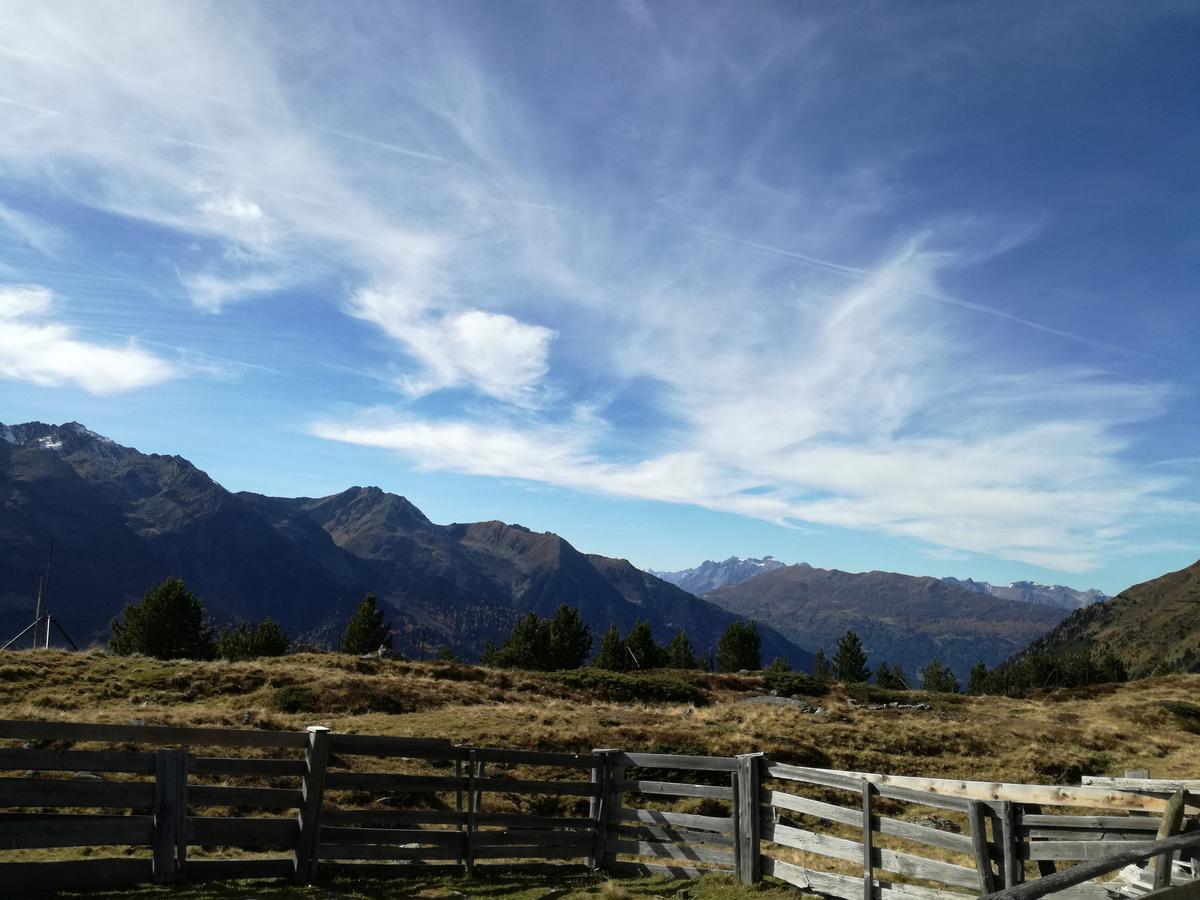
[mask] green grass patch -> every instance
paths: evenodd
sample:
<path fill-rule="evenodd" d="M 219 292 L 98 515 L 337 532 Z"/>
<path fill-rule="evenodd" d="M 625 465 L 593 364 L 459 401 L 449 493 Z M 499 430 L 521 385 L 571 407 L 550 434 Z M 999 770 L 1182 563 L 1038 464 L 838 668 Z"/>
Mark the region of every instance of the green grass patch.
<path fill-rule="evenodd" d="M 665 703 L 689 703 L 699 706 L 706 705 L 710 699 L 708 693 L 697 683 L 680 676 L 624 673 L 598 669 L 581 669 L 554 673 L 552 677 L 571 687 L 586 691 L 603 700 L 622 702 Z"/>

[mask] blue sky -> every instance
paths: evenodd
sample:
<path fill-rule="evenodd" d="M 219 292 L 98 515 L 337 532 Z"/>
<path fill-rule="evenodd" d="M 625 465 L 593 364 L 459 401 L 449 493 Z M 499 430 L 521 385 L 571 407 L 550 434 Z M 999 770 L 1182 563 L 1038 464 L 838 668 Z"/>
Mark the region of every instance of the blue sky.
<path fill-rule="evenodd" d="M 579 547 L 666 569 L 729 555 L 766 555 L 828 567 L 1058 582 L 1115 591 L 1200 557 L 1198 376 L 1200 201 L 1200 12 L 1192 3 L 509 3 L 0 3 L 0 421 L 79 421 L 130 446 L 186 456 L 228 487 L 284 495 L 323 495 L 360 483 L 406 494 L 437 522 L 498 518 L 561 533 Z"/>

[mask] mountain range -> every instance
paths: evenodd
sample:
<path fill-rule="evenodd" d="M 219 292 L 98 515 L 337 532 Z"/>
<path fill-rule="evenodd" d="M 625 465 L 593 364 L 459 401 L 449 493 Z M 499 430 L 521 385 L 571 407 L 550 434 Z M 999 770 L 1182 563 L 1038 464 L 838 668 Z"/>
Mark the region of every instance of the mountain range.
<path fill-rule="evenodd" d="M 560 536 L 497 521 L 436 525 L 408 500 L 375 487 L 354 487 L 325 498 L 280 498 L 228 491 L 182 457 L 140 453 L 73 423 L 60 426 L 32 423 L 0 427 L 0 635 L 14 634 L 32 620 L 37 586 L 52 538 L 56 552 L 48 594 L 52 610 L 79 643 L 103 640 L 112 617 L 153 584 L 175 574 L 204 599 L 215 620 L 274 618 L 294 635 L 311 642 L 330 644 L 362 595 L 374 590 L 393 621 L 398 649 L 415 654 L 445 645 L 467 659 L 476 658 L 487 640 L 500 641 L 520 616 L 532 610 L 547 616 L 562 602 L 578 607 L 589 626 L 597 632 L 614 622 L 625 631 L 638 619 L 648 620 L 660 642 L 685 629 L 699 652 L 707 653 L 723 630 L 739 617 L 619 559 L 583 554 Z M 807 670 L 813 656 L 768 626 L 762 629 L 764 657 L 780 656 Z"/>
<path fill-rule="evenodd" d="M 719 588 L 740 583 L 763 573 L 781 568 L 786 565 L 770 555 L 762 558 L 746 558 L 732 557 L 720 562 L 707 560 L 695 567 L 676 571 L 664 571 L 648 570 L 653 574 L 692 593 L 702 596 Z M 1079 590 L 1061 585 L 1046 585 L 1029 581 L 1019 581 L 1004 585 L 995 585 L 982 581 L 944 577 L 942 581 L 975 593 L 998 597 L 1002 599 L 1041 604 L 1067 610 L 1074 610 L 1108 599 L 1106 594 L 1096 589 Z"/>
<path fill-rule="evenodd" d="M 888 572 L 849 573 L 801 564 L 776 568 L 735 584 L 730 584 L 705 594 L 704 598 L 734 614 L 758 620 L 778 629 L 787 638 L 831 655 L 837 641 L 849 628 L 859 634 L 873 669 L 879 662 L 901 663 L 911 680 L 916 680 L 919 668 L 938 656 L 963 680 L 975 662 L 997 665 L 1056 625 L 1063 616 L 1062 608 L 987 595 L 932 577 L 918 577 Z"/>
<path fill-rule="evenodd" d="M 1084 607 L 1071 614 L 1052 630 L 1032 643 L 1025 652 L 1055 654 L 1087 649 L 1097 654 L 1112 653 L 1122 660 L 1133 678 L 1160 672 L 1200 671 L 1200 565 L 1199 561 L 1186 568 L 1128 588 L 1107 602 Z"/>
<path fill-rule="evenodd" d="M 725 586 L 740 583 L 755 576 L 784 566 L 785 564 L 770 556 L 760 558 L 746 558 L 732 557 L 720 562 L 708 560 L 695 567 L 673 572 L 649 570 L 656 576 L 694 594 L 701 595 Z"/>

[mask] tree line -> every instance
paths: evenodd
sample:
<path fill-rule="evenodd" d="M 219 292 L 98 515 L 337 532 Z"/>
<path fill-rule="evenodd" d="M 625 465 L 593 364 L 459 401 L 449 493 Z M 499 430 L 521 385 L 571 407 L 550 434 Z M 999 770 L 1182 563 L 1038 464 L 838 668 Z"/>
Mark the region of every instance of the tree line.
<path fill-rule="evenodd" d="M 762 670 L 761 636 L 753 621 L 731 622 L 708 654 L 699 655 L 688 634 L 681 630 L 665 645 L 656 642 L 649 621 L 637 620 L 624 637 L 614 623 L 602 634 L 593 658 L 594 636 L 576 608 L 562 603 L 548 618 L 531 611 L 520 619 L 499 646 L 488 640 L 479 662 L 486 667 L 552 672 L 590 666 L 616 672 L 666 668 L 730 672 Z M 284 655 L 293 645 L 285 631 L 269 617 L 256 623 L 236 622 L 218 631 L 213 627 L 202 602 L 179 578 L 170 578 L 148 590 L 140 602 L 129 604 L 112 624 L 109 650 L 120 655 L 141 654 L 158 658 L 223 659 L 235 660 Z M 1062 653 L 1024 653 L 990 669 L 982 660 L 971 669 L 966 690 L 971 694 L 1021 695 L 1037 689 L 1060 688 L 1129 680 L 1129 672 L 1113 654 L 1098 655 L 1085 648 Z M 873 671 L 857 632 L 848 629 L 837 642 L 831 659 L 822 648 L 815 652 L 812 676 L 817 682 L 870 683 L 884 689 L 955 693 L 963 690 L 952 670 L 938 657 L 919 669 L 915 684 L 899 664 L 881 661 Z M 349 654 L 363 654 L 392 648 L 392 629 L 372 592 L 356 606 L 340 637 L 338 649 Z M 791 671 L 786 661 L 777 657 L 765 670 L 774 678 Z M 444 646 L 439 658 L 454 659 L 454 654 Z"/>

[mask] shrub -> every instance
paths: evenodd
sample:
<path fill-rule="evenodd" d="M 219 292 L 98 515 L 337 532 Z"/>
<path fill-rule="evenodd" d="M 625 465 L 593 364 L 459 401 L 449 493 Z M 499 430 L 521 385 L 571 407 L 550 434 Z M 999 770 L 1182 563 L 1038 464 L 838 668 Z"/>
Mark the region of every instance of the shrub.
<path fill-rule="evenodd" d="M 814 676 L 797 672 L 781 671 L 768 668 L 764 674 L 764 687 L 768 690 L 785 697 L 819 697 L 828 693 L 831 684 Z"/>
<path fill-rule="evenodd" d="M 709 703 L 709 696 L 700 685 L 678 677 L 659 675 L 619 673 L 600 669 L 590 668 L 558 673 L 555 677 L 566 685 L 593 693 L 600 699 L 621 702 L 672 703 L 691 703 L 698 706 Z"/>
<path fill-rule="evenodd" d="M 298 685 L 288 685 L 277 688 L 273 695 L 273 706 L 281 712 L 292 714 L 311 712 L 317 712 L 318 700 L 316 693 L 309 688 Z"/>

